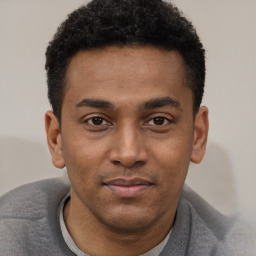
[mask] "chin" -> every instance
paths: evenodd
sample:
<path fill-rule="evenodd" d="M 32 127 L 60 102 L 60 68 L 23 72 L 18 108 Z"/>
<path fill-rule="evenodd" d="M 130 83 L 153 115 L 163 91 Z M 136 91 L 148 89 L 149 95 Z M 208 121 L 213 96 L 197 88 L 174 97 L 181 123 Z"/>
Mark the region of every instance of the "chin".
<path fill-rule="evenodd" d="M 130 219 L 122 218 L 122 219 L 105 222 L 106 225 L 116 232 L 120 233 L 124 233 L 128 234 L 129 233 L 133 233 L 147 229 L 150 226 L 151 222 L 147 221 L 144 220 L 146 219 L 137 218 L 139 219 Z"/>
<path fill-rule="evenodd" d="M 112 211 L 110 212 L 106 215 L 101 217 L 101 222 L 104 224 L 117 232 L 131 233 L 140 231 L 148 228 L 158 220 L 158 217 L 150 211 L 148 210 L 140 210 L 134 211 L 122 210 L 124 211 Z"/>

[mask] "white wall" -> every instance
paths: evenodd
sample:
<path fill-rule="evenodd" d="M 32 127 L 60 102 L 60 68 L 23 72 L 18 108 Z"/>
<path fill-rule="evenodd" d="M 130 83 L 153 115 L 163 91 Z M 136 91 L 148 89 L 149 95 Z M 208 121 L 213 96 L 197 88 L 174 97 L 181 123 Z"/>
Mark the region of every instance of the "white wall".
<path fill-rule="evenodd" d="M 44 128 L 44 114 L 50 107 L 47 97 L 47 90 L 45 72 L 44 68 L 45 60 L 44 54 L 49 41 L 55 32 L 61 21 L 63 21 L 68 13 L 81 5 L 85 1 L 79 0 L 46 0 L 42 1 L 34 0 L 0 0 L 0 114 L 0 194 L 1 194 L 21 184 L 48 177 L 61 175 L 64 171 L 56 169 L 52 166 L 50 156 L 48 152 Z"/>
<path fill-rule="evenodd" d="M 207 68 L 206 91 L 204 102 L 210 109 L 210 129 L 208 149 L 205 159 L 201 166 L 192 167 L 187 181 L 198 191 L 204 193 L 206 198 L 220 206 L 224 210 L 234 209 L 236 205 L 243 211 L 256 215 L 256 118 L 256 38 L 256 0 L 219 0 L 215 1 L 195 0 L 191 1 L 185 0 L 176 0 L 177 5 L 183 10 L 184 14 L 191 18 L 195 25 L 207 52 Z"/>
<path fill-rule="evenodd" d="M 175 0 L 175 2 L 194 23 L 207 51 L 207 71 L 206 90 L 204 102 L 210 109 L 210 130 L 207 154 L 202 164 L 197 166 L 191 165 L 188 179 L 188 183 L 211 203 L 224 212 L 228 213 L 238 208 L 249 214 L 256 214 L 256 114 L 256 87 L 255 83 L 256 79 L 256 0 L 217 0 L 213 1 L 197 0 Z M 63 171 L 57 170 L 51 166 L 49 154 L 47 150 L 44 129 L 44 113 L 49 108 L 44 67 L 45 60 L 44 55 L 47 44 L 55 32 L 56 28 L 69 12 L 80 6 L 85 1 L 79 0 L 47 0 L 43 1 L 29 0 L 0 0 L 0 172 L 0 194 L 16 186 L 30 181 L 52 176 L 61 175 Z"/>

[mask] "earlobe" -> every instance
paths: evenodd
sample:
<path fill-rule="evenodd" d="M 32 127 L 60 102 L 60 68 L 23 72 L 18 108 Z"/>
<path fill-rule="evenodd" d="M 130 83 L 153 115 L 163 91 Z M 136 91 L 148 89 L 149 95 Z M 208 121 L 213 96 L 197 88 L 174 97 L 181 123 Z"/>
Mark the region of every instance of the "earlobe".
<path fill-rule="evenodd" d="M 57 168 L 63 168 L 65 167 L 65 163 L 63 155 L 63 150 L 62 152 L 63 147 L 61 134 L 59 126 L 59 122 L 57 118 L 52 111 L 47 111 L 45 115 L 45 128 L 46 130 L 48 147 L 50 151 L 53 165 Z"/>
<path fill-rule="evenodd" d="M 207 107 L 203 106 L 202 108 L 201 106 L 196 116 L 194 126 L 194 137 L 193 148 L 191 156 L 191 160 L 192 162 L 197 164 L 201 162 L 204 156 L 206 148 L 208 134 L 209 126 L 208 115 L 208 111 Z"/>

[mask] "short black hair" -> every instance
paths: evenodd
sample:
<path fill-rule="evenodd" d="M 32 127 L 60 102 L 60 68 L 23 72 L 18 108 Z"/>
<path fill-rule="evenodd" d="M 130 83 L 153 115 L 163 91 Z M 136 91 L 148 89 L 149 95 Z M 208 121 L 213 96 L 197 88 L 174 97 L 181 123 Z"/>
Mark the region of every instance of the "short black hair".
<path fill-rule="evenodd" d="M 186 70 L 188 84 L 192 91 L 193 95 L 193 113 L 196 114 L 200 106 L 204 92 L 205 74 L 205 52 L 194 27 L 173 4 L 165 2 L 161 0 L 93 0 L 72 12 L 64 22 L 59 27 L 52 41 L 48 45 L 46 53 L 46 65 L 48 89 L 48 97 L 53 109 L 54 114 L 61 120 L 61 111 L 63 98 L 65 94 L 65 78 L 68 65 L 72 57 L 80 51 L 106 47 L 109 46 L 147 46 L 147 45 L 159 47 L 168 50 L 177 50 L 183 58 Z"/>

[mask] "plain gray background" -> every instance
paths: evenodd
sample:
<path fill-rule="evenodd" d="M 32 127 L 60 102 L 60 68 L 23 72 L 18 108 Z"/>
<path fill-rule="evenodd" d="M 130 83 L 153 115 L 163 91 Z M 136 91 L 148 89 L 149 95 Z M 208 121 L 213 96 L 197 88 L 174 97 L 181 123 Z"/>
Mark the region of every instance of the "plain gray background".
<path fill-rule="evenodd" d="M 256 113 L 256 76 L 256 0 L 217 0 L 213 1 L 197 0 L 175 0 L 174 2 L 194 24 L 206 49 L 207 63 L 207 74 L 204 104 L 209 107 L 210 119 L 210 129 L 207 154 L 201 165 L 191 165 L 187 181 L 189 185 L 222 212 L 229 213 L 239 210 L 251 216 L 256 215 Z M 86 1 L 76 0 L 47 0 L 43 1 L 33 0 L 0 0 L 0 148 L 0 194 L 22 184 L 35 180 L 48 177 L 62 175 L 65 170 L 58 170 L 52 167 L 50 156 L 47 149 L 44 128 L 44 113 L 50 108 L 47 98 L 47 92 L 44 65 L 45 60 L 44 55 L 47 44 L 52 37 L 61 21 L 65 19 L 66 15 Z"/>

